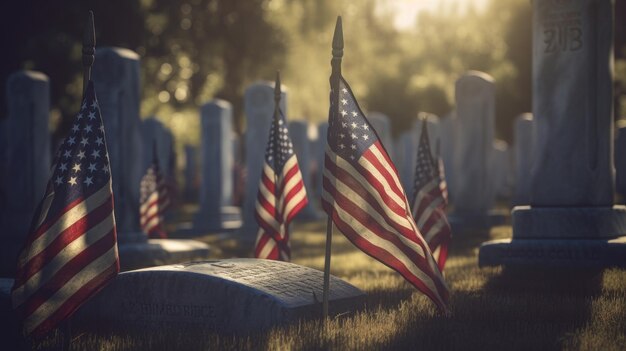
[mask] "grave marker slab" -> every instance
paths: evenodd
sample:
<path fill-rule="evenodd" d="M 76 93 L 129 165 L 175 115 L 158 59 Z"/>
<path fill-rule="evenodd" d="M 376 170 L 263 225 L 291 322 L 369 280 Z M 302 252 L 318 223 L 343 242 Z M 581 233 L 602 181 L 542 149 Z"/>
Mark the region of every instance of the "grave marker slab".
<path fill-rule="evenodd" d="M 253 83 L 244 93 L 244 107 L 247 124 L 245 135 L 245 154 L 247 177 L 245 188 L 242 218 L 243 222 L 240 232 L 242 233 L 241 238 L 245 245 L 252 247 L 256 239 L 258 228 L 254 215 L 259 182 L 261 177 L 265 151 L 274 110 L 274 82 L 264 82 Z M 287 89 L 283 84 L 280 105 L 283 114 L 287 117 Z"/>
<path fill-rule="evenodd" d="M 302 221 L 312 221 L 322 218 L 322 214 L 316 210 L 314 202 L 312 198 L 313 190 L 311 182 L 310 151 L 310 145 L 308 137 L 308 132 L 309 126 L 308 122 L 297 120 L 288 122 L 289 133 L 298 162 L 299 167 L 302 175 L 307 195 L 309 201 L 305 207 L 296 215 L 295 219 Z"/>
<path fill-rule="evenodd" d="M 18 255 L 30 227 L 33 214 L 44 194 L 50 175 L 51 161 L 49 123 L 50 94 L 49 79 L 45 74 L 33 71 L 19 71 L 9 76 L 6 85 L 7 117 L 1 122 L 3 135 L 0 135 L 0 156 L 0 175 L 0 242 L 0 276 L 13 276 Z"/>
<path fill-rule="evenodd" d="M 241 225 L 241 214 L 238 207 L 233 206 L 233 171 L 234 159 L 232 121 L 232 107 L 230 103 L 224 100 L 216 99 L 202 106 L 201 110 L 202 132 L 201 167 L 202 179 L 199 198 L 200 207 L 194 218 L 194 231 L 218 231 L 238 229 Z"/>
<path fill-rule="evenodd" d="M 265 329 L 275 325 L 307 318 L 318 317 L 321 313 L 321 303 L 324 272 L 287 262 L 255 259 L 226 259 L 157 267 L 122 273 L 104 289 L 77 312 L 73 319 L 73 325 L 88 328 L 123 330 L 144 330 L 155 331 L 180 328 L 186 331 L 201 330 L 225 333 L 236 332 L 246 332 Z M 364 295 L 359 289 L 336 277 L 331 276 L 330 289 L 330 310 L 335 314 L 349 311 L 362 304 Z"/>
<path fill-rule="evenodd" d="M 526 113 L 517 117 L 514 125 L 515 131 L 515 167 L 516 171 L 515 180 L 515 193 L 514 202 L 518 205 L 526 205 L 530 203 L 530 180 L 533 161 L 534 131 L 533 117 L 531 113 Z"/>
<path fill-rule="evenodd" d="M 613 168 L 612 149 L 613 145 L 612 122 L 613 1 L 582 0 L 560 1 L 536 0 L 533 4 L 533 112 L 536 125 L 535 157 L 530 188 L 530 206 L 517 206 L 512 210 L 513 228 L 513 240 L 486 242 L 480 247 L 479 262 L 481 266 L 489 265 L 592 268 L 615 267 L 626 267 L 626 206 L 613 206 Z M 555 35 L 564 31 L 570 34 L 559 41 Z"/>

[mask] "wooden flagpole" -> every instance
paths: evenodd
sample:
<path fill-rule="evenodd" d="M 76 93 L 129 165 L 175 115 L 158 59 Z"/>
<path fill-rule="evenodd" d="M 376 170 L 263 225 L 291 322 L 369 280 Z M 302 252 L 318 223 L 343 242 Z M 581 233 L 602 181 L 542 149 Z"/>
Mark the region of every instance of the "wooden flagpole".
<path fill-rule="evenodd" d="M 281 89 L 280 72 L 277 70 L 276 75 L 274 93 L 274 97 L 275 107 L 272 125 L 273 129 L 274 140 L 272 140 L 273 146 L 274 181 L 274 195 L 275 199 L 274 204 L 274 216 L 279 226 L 279 238 L 276 238 L 276 244 L 279 250 L 279 259 L 280 257 L 281 247 L 279 244 L 280 232 L 282 228 L 282 224 L 280 218 L 279 207 L 278 174 L 278 146 L 277 139 L 279 135 L 280 106 L 281 94 Z"/>
<path fill-rule="evenodd" d="M 339 90 L 341 75 L 341 63 L 343 55 L 343 49 L 344 45 L 343 41 L 342 20 L 341 16 L 338 15 L 332 43 L 332 58 L 331 62 L 332 70 L 330 78 L 331 92 L 331 102 L 338 104 L 339 96 Z M 322 313 L 324 322 L 328 319 L 329 292 L 330 286 L 330 271 L 331 251 L 333 228 L 333 224 L 330 214 L 327 220 L 327 227 L 325 251 L 324 281 L 323 292 L 323 309 Z M 331 106 L 331 115 L 335 116 L 338 111 L 337 105 Z"/>
<path fill-rule="evenodd" d="M 88 83 L 91 78 L 91 71 L 95 58 L 95 48 L 96 40 L 95 33 L 94 16 L 93 11 L 89 10 L 88 19 L 83 35 L 82 50 L 83 76 L 83 96 L 87 88 Z"/>

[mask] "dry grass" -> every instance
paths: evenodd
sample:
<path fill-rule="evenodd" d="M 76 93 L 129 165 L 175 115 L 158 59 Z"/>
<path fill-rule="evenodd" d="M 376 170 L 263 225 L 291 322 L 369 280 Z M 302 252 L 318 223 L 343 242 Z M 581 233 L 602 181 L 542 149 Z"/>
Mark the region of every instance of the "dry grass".
<path fill-rule="evenodd" d="M 324 325 L 318 321 L 306 321 L 256 334 L 235 336 L 170 334 L 158 332 L 142 335 L 115 335 L 111 336 L 85 335 L 75 338 L 70 346 L 70 350 L 135 350 L 139 349 L 176 350 L 242 350 L 296 350 L 319 349 L 354 350 L 404 349 L 439 350 L 536 350 L 551 349 L 626 350 L 626 270 L 606 270 L 601 281 L 592 281 L 589 275 L 581 274 L 575 283 L 570 283 L 557 279 L 530 280 L 528 275 L 521 281 L 518 275 L 493 268 L 481 269 L 477 267 L 478 246 L 485 240 L 510 236 L 510 226 L 494 227 L 490 233 L 478 232 L 459 234 L 455 237 L 445 274 L 452 291 L 450 303 L 452 314 L 448 316 L 438 315 L 430 302 L 394 272 L 356 249 L 340 234 L 336 234 L 333 241 L 332 272 L 367 292 L 366 309 L 355 314 L 334 319 Z M 294 262 L 322 270 L 325 233 L 325 222 L 295 225 L 292 238 Z M 218 255 L 229 258 L 235 251 L 232 242 L 224 242 Z M 49 339 L 35 348 L 41 349 L 57 348 L 61 337 Z M 204 241 L 212 241 L 211 237 L 203 237 Z"/>

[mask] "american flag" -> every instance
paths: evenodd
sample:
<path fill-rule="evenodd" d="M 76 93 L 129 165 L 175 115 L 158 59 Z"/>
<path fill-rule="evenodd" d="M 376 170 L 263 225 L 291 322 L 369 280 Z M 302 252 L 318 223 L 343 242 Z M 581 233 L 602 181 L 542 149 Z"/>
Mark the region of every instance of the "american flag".
<path fill-rule="evenodd" d="M 437 258 L 439 268 L 443 271 L 447 257 L 448 251 L 448 246 L 451 239 L 451 228 L 445 213 L 445 208 L 447 204 L 447 189 L 443 173 L 443 163 L 439 157 L 437 163 L 432 156 L 430 147 L 426 121 L 422 120 L 422 129 L 418 148 L 415 175 L 415 184 L 413 194 L 413 216 L 418 227 L 422 233 L 431 250 Z"/>
<path fill-rule="evenodd" d="M 281 111 L 278 118 L 273 119 L 265 155 L 265 160 L 261 177 L 255 210 L 255 216 L 259 226 L 255 248 L 255 257 L 267 259 L 289 261 L 291 256 L 289 238 L 289 224 L 294 217 L 308 202 L 302 177 L 289 135 L 284 116 Z"/>
<path fill-rule="evenodd" d="M 409 205 L 396 170 L 380 140 L 360 109 L 348 85 L 342 77 L 339 84 L 338 101 L 334 101 L 336 95 L 331 92 L 331 101 L 323 184 L 322 204 L 325 210 L 339 230 L 356 246 L 367 254 L 400 273 L 405 279 L 430 298 L 441 310 L 445 310 L 448 296 L 448 289 L 428 246 L 419 231 L 411 215 Z"/>
<path fill-rule="evenodd" d="M 167 185 L 160 171 L 159 166 L 156 148 L 156 144 L 154 144 L 153 151 L 153 159 L 152 163 L 148 168 L 140 183 L 140 224 L 143 231 L 151 238 L 168 238 L 163 225 L 163 217 L 164 211 L 170 206 L 170 198 Z"/>
<path fill-rule="evenodd" d="M 92 82 L 89 81 L 80 111 L 76 117 L 70 134 L 63 142 L 56 156 L 52 177 L 49 182 L 46 193 L 35 214 L 27 240 L 19 256 L 15 280 L 12 290 L 12 300 L 14 308 L 23 321 L 24 330 L 27 335 L 42 336 L 57 326 L 94 294 L 104 287 L 119 271 L 119 264 L 109 161 L 102 121 Z"/>

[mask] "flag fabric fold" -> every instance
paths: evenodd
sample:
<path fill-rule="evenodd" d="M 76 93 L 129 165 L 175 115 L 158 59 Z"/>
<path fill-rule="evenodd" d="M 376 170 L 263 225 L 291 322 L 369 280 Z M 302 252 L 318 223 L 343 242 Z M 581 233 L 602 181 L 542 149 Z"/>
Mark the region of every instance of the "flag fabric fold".
<path fill-rule="evenodd" d="M 103 125 L 93 83 L 89 80 L 80 110 L 75 119 L 70 134 L 65 138 L 55 158 L 52 177 L 49 182 L 43 199 L 35 212 L 30 231 L 18 259 L 15 279 L 11 294 L 13 307 L 22 321 L 25 334 L 40 337 L 56 327 L 119 273 L 119 263 L 109 161 Z"/>
<path fill-rule="evenodd" d="M 164 213 L 169 207 L 171 203 L 170 196 L 166 182 L 160 171 L 158 160 L 155 147 L 153 160 L 142 179 L 140 185 L 140 224 L 143 232 L 147 234 L 149 238 L 168 238 L 164 227 L 164 222 L 163 217 Z"/>
<path fill-rule="evenodd" d="M 432 155 L 429 140 L 426 120 L 422 124 L 422 129 L 417 153 L 412 208 L 413 218 L 437 260 L 439 268 L 443 271 L 447 257 L 449 244 L 451 240 L 451 228 L 446 216 L 445 209 L 447 202 L 447 187 L 444 177 L 443 163 L 439 157 L 436 162 Z"/>
<path fill-rule="evenodd" d="M 291 253 L 289 239 L 289 224 L 295 216 L 308 202 L 302 176 L 289 134 L 285 119 L 281 110 L 278 118 L 274 118 L 271 125 L 255 209 L 255 217 L 259 225 L 254 253 L 256 258 L 260 258 L 287 261 L 291 259 Z"/>
<path fill-rule="evenodd" d="M 322 202 L 324 209 L 338 229 L 356 246 L 367 254 L 400 273 L 406 280 L 431 299 L 440 309 L 445 311 L 448 297 L 448 290 L 440 271 L 425 240 L 418 229 L 412 216 L 406 195 L 400 183 L 397 172 L 378 136 L 360 108 L 348 84 L 342 77 L 339 82 L 339 92 L 331 92 L 331 100 L 323 182 Z"/>

